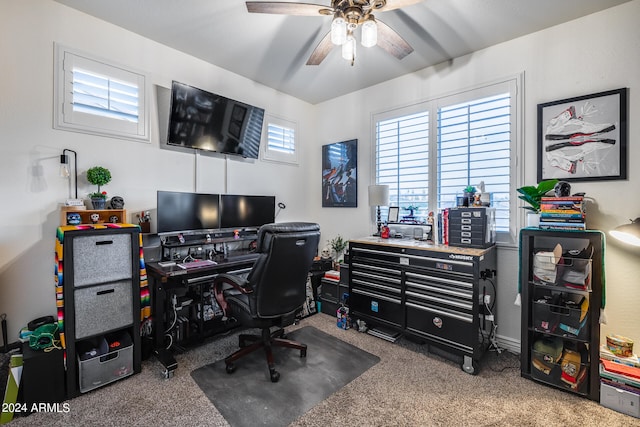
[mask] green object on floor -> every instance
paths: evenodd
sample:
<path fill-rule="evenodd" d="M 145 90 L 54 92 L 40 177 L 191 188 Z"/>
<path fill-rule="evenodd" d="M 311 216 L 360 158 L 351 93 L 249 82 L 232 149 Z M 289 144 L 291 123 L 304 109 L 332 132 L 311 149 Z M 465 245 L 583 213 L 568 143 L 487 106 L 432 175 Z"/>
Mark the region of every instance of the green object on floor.
<path fill-rule="evenodd" d="M 5 424 L 9 422 L 13 419 L 14 412 L 4 411 L 4 409 L 9 409 L 16 404 L 19 386 L 21 378 L 23 362 L 23 357 L 21 354 L 11 355 L 10 367 L 6 389 L 4 395 L 2 410 L 0 414 L 0 424 Z"/>

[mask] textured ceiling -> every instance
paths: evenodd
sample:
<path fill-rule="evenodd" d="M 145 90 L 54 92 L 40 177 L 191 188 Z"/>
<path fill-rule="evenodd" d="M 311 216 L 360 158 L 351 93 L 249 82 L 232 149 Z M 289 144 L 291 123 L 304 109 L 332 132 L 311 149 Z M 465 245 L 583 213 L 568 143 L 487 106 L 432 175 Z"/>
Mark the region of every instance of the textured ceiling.
<path fill-rule="evenodd" d="M 280 91 L 314 104 L 394 78 L 530 33 L 624 3 L 630 0 L 427 0 L 401 9 L 375 13 L 376 17 L 395 30 L 414 48 L 414 52 L 400 61 L 378 47 L 364 48 L 359 45 L 354 66 L 342 59 L 339 48 L 334 48 L 319 66 L 305 66 L 308 57 L 330 28 L 331 16 L 291 16 L 248 13 L 244 0 L 55 0 L 60 3 L 94 16 Z M 304 1 L 328 6 L 331 0 Z"/>

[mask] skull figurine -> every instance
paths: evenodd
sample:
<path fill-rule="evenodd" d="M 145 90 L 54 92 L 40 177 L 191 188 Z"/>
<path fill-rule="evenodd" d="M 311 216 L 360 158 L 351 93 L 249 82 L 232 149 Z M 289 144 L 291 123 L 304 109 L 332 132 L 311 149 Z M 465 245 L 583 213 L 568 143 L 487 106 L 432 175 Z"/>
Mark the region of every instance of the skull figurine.
<path fill-rule="evenodd" d="M 124 206 L 124 201 L 123 197 L 119 196 L 113 196 L 110 200 L 110 205 L 112 209 L 122 209 Z"/>
<path fill-rule="evenodd" d="M 118 221 L 119 219 L 117 215 L 113 215 L 109 217 L 109 222 L 112 223 L 118 223 Z"/>
<path fill-rule="evenodd" d="M 98 213 L 92 213 L 90 216 L 92 223 L 98 223 L 100 219 L 100 217 Z"/>
<path fill-rule="evenodd" d="M 321 258 L 326 259 L 331 258 L 331 254 L 329 249 L 328 247 L 324 247 L 321 252 Z"/>

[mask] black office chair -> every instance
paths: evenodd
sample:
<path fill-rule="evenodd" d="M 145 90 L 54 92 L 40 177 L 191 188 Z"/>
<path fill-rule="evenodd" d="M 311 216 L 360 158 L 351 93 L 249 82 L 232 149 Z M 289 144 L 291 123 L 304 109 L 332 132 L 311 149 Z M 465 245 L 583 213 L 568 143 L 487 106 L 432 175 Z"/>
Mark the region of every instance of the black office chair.
<path fill-rule="evenodd" d="M 272 346 L 282 346 L 300 350 L 300 357 L 306 357 L 307 345 L 284 338 L 284 327 L 292 324 L 296 313 L 302 306 L 306 299 L 306 284 L 309 271 L 318 246 L 320 235 L 319 224 L 295 222 L 269 224 L 262 226 L 258 231 L 256 252 L 260 254 L 247 277 L 225 274 L 218 275 L 214 281 L 216 297 L 226 315 L 235 317 L 243 326 L 262 329 L 261 336 L 241 334 L 239 338 L 240 349 L 225 359 L 226 371 L 232 374 L 236 368 L 234 362 L 253 351 L 264 348 L 272 382 L 278 382 L 280 375 L 276 370 L 272 350 Z M 275 331 L 271 332 L 271 327 L 278 327 Z"/>

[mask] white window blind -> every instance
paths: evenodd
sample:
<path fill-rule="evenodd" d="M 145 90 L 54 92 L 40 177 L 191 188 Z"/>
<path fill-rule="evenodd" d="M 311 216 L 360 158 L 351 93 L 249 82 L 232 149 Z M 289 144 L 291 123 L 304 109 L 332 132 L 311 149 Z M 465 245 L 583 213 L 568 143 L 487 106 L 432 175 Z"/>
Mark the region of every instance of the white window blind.
<path fill-rule="evenodd" d="M 276 151 L 287 154 L 295 154 L 295 133 L 294 129 L 288 128 L 271 123 L 269 123 L 267 127 L 268 137 L 268 145 L 267 149 Z"/>
<path fill-rule="evenodd" d="M 414 212 L 414 216 L 425 220 L 428 214 L 429 152 L 429 114 L 426 110 L 417 113 L 381 121 L 376 123 L 376 141 L 377 145 L 376 170 L 376 183 L 389 185 L 390 205 L 402 207 L 415 206 L 422 208 Z M 409 211 L 401 212 L 401 219 L 403 214 L 408 215 Z"/>
<path fill-rule="evenodd" d="M 509 92 L 439 108 L 438 113 L 438 207 L 443 208 L 456 206 L 456 196 L 461 195 L 462 189 L 468 185 L 475 186 L 478 191 L 480 182 L 484 183 L 485 191 L 492 194 L 492 207 L 496 208 L 496 231 L 509 232 L 509 203 L 511 120 Z"/>
<path fill-rule="evenodd" d="M 266 114 L 266 140 L 263 151 L 263 159 L 273 161 L 293 164 L 297 164 L 298 160 L 297 131 L 297 125 L 295 122 L 272 115 Z"/>
<path fill-rule="evenodd" d="M 105 61 L 92 58 L 86 54 L 73 51 L 63 46 L 56 45 L 57 54 L 55 106 L 56 112 L 55 128 L 135 140 L 149 141 L 149 130 L 146 106 L 146 79 L 143 74 L 120 66 L 109 64 Z"/>
<path fill-rule="evenodd" d="M 469 185 L 477 187 L 484 183 L 484 193 L 491 193 L 491 206 L 496 209 L 496 227 L 498 242 L 513 244 L 516 240 L 516 204 L 511 196 L 515 191 L 516 178 L 515 169 L 516 156 L 520 142 L 517 129 L 519 121 L 517 94 L 518 77 L 508 80 L 375 115 L 373 122 L 376 141 L 375 170 L 376 183 L 390 185 L 390 205 L 401 207 L 400 217 L 408 214 L 407 206 L 416 206 L 420 209 L 413 214 L 422 222 L 431 210 L 436 213 L 439 209 L 456 206 L 456 196 L 461 196 L 464 188 Z"/>

